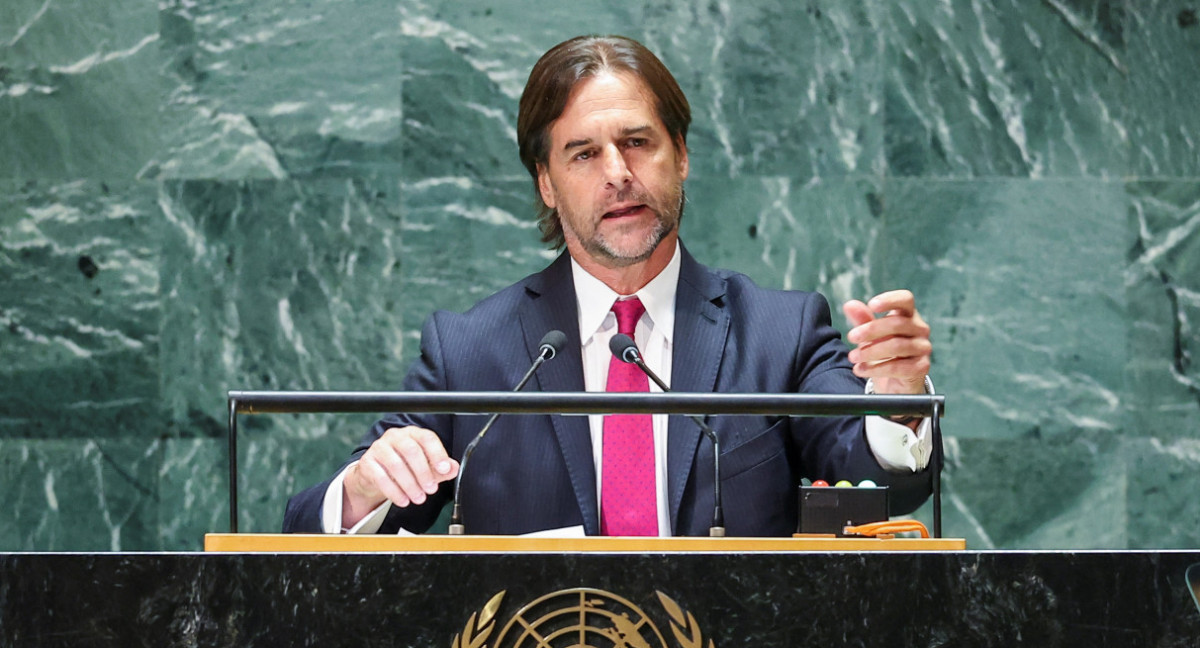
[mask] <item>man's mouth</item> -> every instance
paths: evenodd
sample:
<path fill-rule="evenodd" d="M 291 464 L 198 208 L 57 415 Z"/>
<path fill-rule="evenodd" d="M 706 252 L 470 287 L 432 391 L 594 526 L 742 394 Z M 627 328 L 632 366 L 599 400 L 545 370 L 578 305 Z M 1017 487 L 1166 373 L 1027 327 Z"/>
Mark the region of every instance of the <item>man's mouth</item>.
<path fill-rule="evenodd" d="M 642 204 L 636 204 L 623 207 L 606 212 L 603 216 L 604 219 L 619 218 L 636 215 L 646 208 L 646 205 Z"/>

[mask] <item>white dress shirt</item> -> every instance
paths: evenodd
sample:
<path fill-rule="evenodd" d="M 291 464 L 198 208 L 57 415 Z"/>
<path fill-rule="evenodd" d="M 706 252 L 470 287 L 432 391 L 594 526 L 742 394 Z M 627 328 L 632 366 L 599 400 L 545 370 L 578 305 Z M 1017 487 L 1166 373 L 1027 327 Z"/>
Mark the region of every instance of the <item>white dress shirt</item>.
<path fill-rule="evenodd" d="M 681 258 L 678 245 L 667 267 L 634 295 L 622 296 L 588 273 L 572 259 L 572 272 L 577 300 L 585 391 L 602 392 L 606 390 L 609 363 L 613 358 L 608 342 L 618 332 L 616 318 L 610 307 L 619 298 L 637 297 L 646 309 L 636 326 L 634 338 L 645 362 L 665 384 L 670 385 L 675 303 Z M 654 414 L 652 418 L 655 458 L 655 476 L 659 536 L 670 536 L 670 523 L 667 494 L 667 414 Z M 601 500 L 603 429 L 604 415 L 588 415 L 596 477 L 597 511 Z M 657 385 L 650 381 L 650 392 L 661 392 Z"/>
<path fill-rule="evenodd" d="M 677 242 L 674 255 L 664 270 L 634 295 L 622 296 L 588 273 L 572 259 L 572 272 L 577 301 L 585 391 L 604 392 L 606 387 L 609 362 L 613 359 L 608 342 L 617 332 L 617 323 L 610 306 L 619 298 L 639 297 L 646 310 L 637 325 L 634 338 L 646 363 L 667 385 L 671 385 L 671 367 L 676 294 L 681 260 L 680 249 Z M 871 451 L 883 467 L 893 471 L 915 472 L 926 468 L 932 449 L 931 423 L 926 418 L 915 433 L 907 427 L 878 416 L 867 416 L 865 420 L 865 431 Z M 331 483 L 326 492 L 322 514 L 324 532 L 329 533 L 373 533 L 380 528 L 391 505 L 386 501 L 350 529 L 341 527 L 343 470 Z M 671 535 L 667 493 L 667 414 L 654 414 L 651 418 L 654 436 L 656 491 L 659 536 Z M 596 477 L 597 511 L 600 505 L 602 461 L 603 415 L 588 415 Z M 662 391 L 651 380 L 650 391 Z M 867 393 L 873 393 L 873 385 L 868 380 Z"/>

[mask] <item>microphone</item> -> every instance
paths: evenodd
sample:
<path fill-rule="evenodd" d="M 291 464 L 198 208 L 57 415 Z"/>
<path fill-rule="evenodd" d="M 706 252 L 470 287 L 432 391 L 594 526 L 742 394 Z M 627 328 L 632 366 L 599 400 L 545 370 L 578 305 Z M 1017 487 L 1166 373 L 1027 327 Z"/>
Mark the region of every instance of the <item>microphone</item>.
<path fill-rule="evenodd" d="M 688 415 L 700 428 L 713 445 L 714 459 L 713 463 L 714 471 L 714 494 L 715 502 L 713 520 L 709 533 L 711 537 L 724 537 L 725 533 L 723 518 L 723 509 L 721 501 L 719 458 L 720 454 L 717 434 L 704 421 L 700 416 Z M 610 339 L 610 350 L 615 358 L 623 362 L 635 364 L 641 370 L 666 393 L 672 391 L 644 362 L 634 340 L 627 335 L 618 333 Z"/>
<path fill-rule="evenodd" d="M 500 414 L 495 412 L 489 419 L 480 431 L 465 448 L 464 452 L 455 481 L 454 497 L 451 517 L 448 531 L 448 535 L 464 535 L 465 527 L 462 521 L 459 500 L 461 488 L 461 481 L 466 469 L 467 464 L 476 447 L 497 420 Z M 538 355 L 513 391 L 520 392 L 540 366 L 545 362 L 554 358 L 566 344 L 567 338 L 563 331 L 553 330 L 544 335 L 540 342 Z"/>

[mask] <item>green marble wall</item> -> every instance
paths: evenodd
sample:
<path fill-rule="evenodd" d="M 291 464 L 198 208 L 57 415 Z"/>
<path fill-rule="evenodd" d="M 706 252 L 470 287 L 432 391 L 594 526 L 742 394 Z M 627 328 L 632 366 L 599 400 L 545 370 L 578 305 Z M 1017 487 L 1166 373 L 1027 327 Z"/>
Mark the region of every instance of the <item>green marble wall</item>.
<path fill-rule="evenodd" d="M 415 352 L 419 323 L 432 308 L 461 308 L 545 263 L 531 219 L 533 194 L 515 153 L 515 105 L 529 67 L 544 49 L 576 33 L 615 32 L 638 37 L 662 55 L 689 95 L 695 115 L 685 239 L 702 261 L 745 271 L 766 285 L 824 290 L 834 301 L 903 285 L 916 291 L 937 343 L 934 378 L 949 396 L 946 532 L 978 548 L 1167 548 L 1200 546 L 1200 272 L 1200 3 L 1182 0 L 921 0 L 583 3 L 336 0 L 6 0 L 0 4 L 0 493 L 0 550 L 175 550 L 199 548 L 203 532 L 226 528 L 225 391 L 229 389 L 382 389 L 396 387 Z M 242 529 L 277 530 L 287 494 L 327 474 L 362 431 L 369 416 L 244 417 Z"/>

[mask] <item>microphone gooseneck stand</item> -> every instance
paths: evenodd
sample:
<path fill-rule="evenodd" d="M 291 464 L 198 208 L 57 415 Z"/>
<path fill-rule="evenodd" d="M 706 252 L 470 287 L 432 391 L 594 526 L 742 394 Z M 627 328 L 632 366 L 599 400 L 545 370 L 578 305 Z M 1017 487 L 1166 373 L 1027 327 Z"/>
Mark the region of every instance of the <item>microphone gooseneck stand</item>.
<path fill-rule="evenodd" d="M 476 447 L 499 417 L 501 413 L 494 413 L 479 432 L 466 447 L 459 468 L 459 472 L 455 479 L 454 497 L 450 522 L 448 529 L 448 535 L 465 535 L 465 527 L 462 521 L 459 498 L 461 490 L 461 481 L 469 460 Z M 554 358 L 566 343 L 566 335 L 558 330 L 552 330 L 543 337 L 539 346 L 539 354 L 513 391 L 520 392 L 530 379 L 543 363 Z"/>

